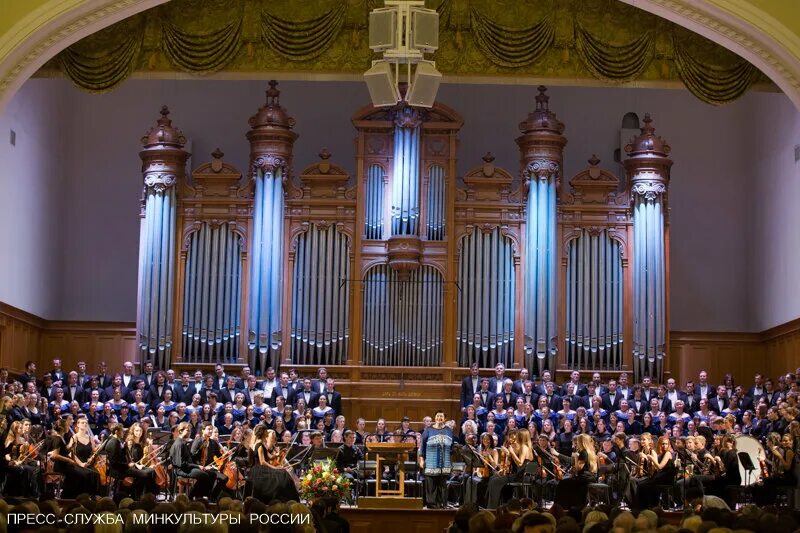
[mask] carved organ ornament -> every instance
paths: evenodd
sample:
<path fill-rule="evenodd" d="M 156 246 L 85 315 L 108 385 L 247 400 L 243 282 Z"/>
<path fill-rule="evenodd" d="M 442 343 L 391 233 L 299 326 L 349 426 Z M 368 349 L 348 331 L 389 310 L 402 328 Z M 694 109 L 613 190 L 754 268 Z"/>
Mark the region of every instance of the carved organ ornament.
<path fill-rule="evenodd" d="M 648 115 L 640 134 L 626 146 L 626 186 L 593 155 L 585 168 L 567 180 L 562 166 L 566 127 L 549 108 L 547 90 L 540 86 L 534 109 L 520 125 L 520 168 L 517 176 L 497 166 L 490 152 L 459 180 L 456 175 L 457 135 L 464 122 L 455 111 L 438 102 L 432 109 L 363 107 L 351 119 L 356 131 L 356 175 L 351 177 L 324 148 L 317 162 L 293 173 L 294 121 L 281 105 L 276 82 L 270 82 L 265 103 L 249 121 L 250 162 L 245 179 L 218 151 L 187 178 L 184 134 L 172 125 L 167 109 L 143 139 L 143 193 L 140 256 L 138 331 L 142 355 L 159 365 L 223 362 L 249 364 L 257 373 L 282 364 L 309 365 L 428 366 L 525 366 L 535 373 L 563 369 L 631 370 L 637 375 L 661 375 L 668 344 L 668 223 L 669 145 L 656 134 Z"/>

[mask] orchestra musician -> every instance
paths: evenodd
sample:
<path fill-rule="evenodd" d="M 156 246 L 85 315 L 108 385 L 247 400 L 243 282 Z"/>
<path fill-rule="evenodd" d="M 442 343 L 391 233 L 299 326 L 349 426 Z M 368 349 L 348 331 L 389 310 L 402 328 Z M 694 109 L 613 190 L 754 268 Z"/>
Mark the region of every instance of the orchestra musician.
<path fill-rule="evenodd" d="M 506 445 L 502 448 L 503 456 L 501 463 L 501 472 L 490 478 L 487 495 L 487 508 L 496 509 L 500 504 L 506 491 L 508 483 L 520 481 L 524 475 L 528 463 L 533 461 L 533 454 L 530 433 L 526 428 L 509 432 L 506 439 Z"/>
<path fill-rule="evenodd" d="M 571 466 L 570 474 L 557 484 L 554 501 L 566 509 L 585 506 L 589 484 L 597 480 L 598 468 L 598 460 L 594 448 L 594 443 L 592 437 L 586 434 L 581 434 L 576 437 L 575 444 L 575 449 L 569 461 Z"/>
<path fill-rule="evenodd" d="M 16 496 L 38 499 L 39 495 L 39 484 L 38 484 L 40 469 L 38 465 L 38 447 L 28 442 L 26 436 L 30 429 L 30 421 L 26 419 L 20 421 L 14 421 L 10 424 L 8 434 L 0 443 L 3 447 L 0 451 L 0 471 L 6 480 L 6 494 Z"/>
<path fill-rule="evenodd" d="M 343 473 L 343 476 L 351 480 L 353 486 L 357 492 L 359 488 L 361 477 L 358 470 L 358 463 L 363 459 L 363 455 L 360 449 L 355 446 L 356 435 L 354 431 L 350 430 L 344 430 L 344 442 L 339 449 L 336 456 L 336 466 L 339 471 Z"/>
<path fill-rule="evenodd" d="M 222 457 L 224 453 L 218 440 L 213 437 L 215 429 L 213 425 L 208 422 L 204 422 L 201 433 L 193 440 L 190 450 L 193 461 L 197 464 L 212 478 L 209 498 L 216 500 L 221 492 L 225 487 L 228 481 L 228 477 L 222 472 L 222 465 L 216 464 L 215 459 Z"/>
<path fill-rule="evenodd" d="M 292 478 L 289 472 L 290 467 L 285 458 L 285 452 L 288 448 L 281 450 L 277 448 L 277 436 L 275 432 L 263 424 L 258 424 L 254 430 L 254 445 L 253 450 L 255 462 L 250 472 L 251 481 L 253 488 L 253 497 L 267 504 L 277 499 L 284 502 L 292 500 L 299 500 L 298 490 L 296 480 Z"/>
<path fill-rule="evenodd" d="M 190 438 L 191 426 L 189 422 L 183 422 L 178 425 L 178 436 L 175 438 L 170 450 L 170 458 L 175 472 L 178 478 L 191 478 L 197 480 L 189 492 L 189 498 L 204 497 L 210 495 L 216 476 L 205 470 L 193 460 L 193 455 L 188 440 Z"/>
<path fill-rule="evenodd" d="M 732 435 L 724 435 L 720 437 L 720 447 L 712 465 L 715 476 L 714 481 L 704 485 L 705 492 L 719 497 L 726 500 L 729 506 L 733 507 L 736 503 L 731 499 L 733 494 L 725 489 L 729 486 L 737 486 L 741 485 L 741 477 L 739 467 L 739 460 L 736 451 L 736 438 Z"/>
<path fill-rule="evenodd" d="M 771 459 L 772 471 L 767 479 L 762 479 L 762 483 L 753 488 L 753 496 L 756 504 L 761 505 L 774 504 L 778 487 L 797 486 L 797 482 L 795 470 L 796 462 L 796 455 L 794 449 L 795 442 L 792 434 L 787 432 L 781 437 L 780 446 L 773 443 L 769 447 L 767 454 Z"/>
<path fill-rule="evenodd" d="M 129 478 L 133 481 L 133 497 L 139 499 L 144 492 L 156 494 L 158 489 L 156 483 L 155 470 L 150 465 L 155 454 L 151 443 L 145 436 L 141 424 L 135 422 L 128 430 L 125 446 L 128 461 L 127 468 L 123 474 L 123 480 Z"/>
<path fill-rule="evenodd" d="M 500 467 L 497 450 L 492 435 L 484 432 L 480 437 L 480 444 L 477 450 L 467 443 L 473 453 L 477 453 L 480 457 L 482 463 L 473 473 L 473 475 L 465 479 L 464 504 L 470 503 L 478 505 L 480 507 L 486 507 L 486 493 L 489 481 L 491 477 Z"/>
<path fill-rule="evenodd" d="M 649 474 L 648 478 L 639 482 L 637 496 L 638 508 L 643 509 L 653 507 L 658 503 L 659 493 L 658 485 L 673 485 L 676 474 L 675 466 L 669 437 L 663 436 L 658 439 L 656 447 L 643 452 L 642 461 L 646 464 Z"/>
<path fill-rule="evenodd" d="M 48 450 L 48 456 L 53 462 L 54 471 L 63 474 L 68 483 L 63 484 L 62 498 L 73 498 L 82 493 L 99 494 L 99 475 L 97 471 L 86 467 L 81 458 L 89 459 L 84 449 L 77 451 L 75 455 L 72 454 L 65 437 L 69 429 L 67 417 L 56 420 L 53 427 L 54 432 L 46 446 Z M 89 455 L 93 454 L 90 450 Z"/>

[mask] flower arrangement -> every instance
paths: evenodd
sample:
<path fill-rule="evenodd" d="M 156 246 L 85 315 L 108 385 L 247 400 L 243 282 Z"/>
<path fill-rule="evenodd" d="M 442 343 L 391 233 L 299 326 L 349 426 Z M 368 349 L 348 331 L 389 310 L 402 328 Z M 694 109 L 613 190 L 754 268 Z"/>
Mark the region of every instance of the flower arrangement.
<path fill-rule="evenodd" d="M 328 459 L 326 462 L 313 466 L 301 480 L 301 485 L 300 489 L 301 497 L 308 502 L 324 497 L 334 497 L 340 500 L 344 499 L 349 500 L 351 496 L 351 480 L 344 476 L 335 466 L 332 460 Z"/>

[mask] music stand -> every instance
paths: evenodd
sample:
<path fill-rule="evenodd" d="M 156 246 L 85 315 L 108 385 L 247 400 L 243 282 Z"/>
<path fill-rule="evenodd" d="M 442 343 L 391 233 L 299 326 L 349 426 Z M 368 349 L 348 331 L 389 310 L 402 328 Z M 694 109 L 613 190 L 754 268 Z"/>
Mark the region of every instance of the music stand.
<path fill-rule="evenodd" d="M 148 437 L 152 439 L 153 444 L 166 444 L 171 437 L 171 432 L 167 431 L 164 431 L 159 428 L 149 428 L 147 434 L 148 432 Z"/>
<path fill-rule="evenodd" d="M 756 468 L 752 461 L 751 457 L 748 453 L 743 451 L 744 452 L 738 452 L 737 455 L 741 464 L 744 469 L 746 474 L 746 478 L 745 482 L 746 486 L 750 486 L 750 480 L 752 473 Z"/>

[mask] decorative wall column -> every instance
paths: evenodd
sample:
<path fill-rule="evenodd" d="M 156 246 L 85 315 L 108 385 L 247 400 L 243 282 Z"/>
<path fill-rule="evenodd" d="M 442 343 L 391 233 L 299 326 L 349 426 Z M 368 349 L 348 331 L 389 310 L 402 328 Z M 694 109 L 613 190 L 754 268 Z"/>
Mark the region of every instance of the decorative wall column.
<path fill-rule="evenodd" d="M 667 350 L 668 312 L 667 290 L 668 286 L 667 247 L 666 229 L 667 219 L 667 195 L 670 169 L 672 162 L 668 157 L 671 147 L 659 136 L 655 135 L 651 117 L 646 113 L 640 135 L 624 147 L 629 157 L 623 161 L 630 186 L 633 214 L 633 360 L 634 380 L 638 382 L 645 373 L 659 382 L 664 368 L 663 359 Z"/>
<path fill-rule="evenodd" d="M 298 135 L 292 131 L 295 122 L 280 104 L 277 82 L 272 80 L 266 94 L 266 102 L 249 121 L 251 129 L 247 134 L 250 145 L 250 177 L 254 182 L 254 204 L 253 226 L 251 234 L 251 265 L 250 290 L 248 306 L 248 344 L 249 362 L 254 371 L 264 372 L 270 366 L 277 367 L 280 363 L 282 348 L 285 344 L 284 334 L 288 335 L 288 323 L 284 324 L 282 301 L 289 301 L 290 289 L 285 282 L 290 277 L 284 260 L 286 239 L 284 225 L 284 185 L 290 178 L 293 144 Z"/>
<path fill-rule="evenodd" d="M 521 136 L 516 140 L 521 152 L 521 175 L 527 190 L 525 245 L 524 309 L 523 322 L 525 363 L 532 373 L 540 375 L 544 369 L 555 370 L 557 347 L 557 266 L 556 207 L 562 169 L 563 149 L 567 141 L 563 134 L 565 127 L 549 109 L 549 100 L 544 86 L 540 86 L 536 101 L 536 109 L 520 124 Z"/>
<path fill-rule="evenodd" d="M 141 216 L 137 313 L 137 333 L 139 341 L 139 353 L 143 361 L 152 360 L 157 368 L 168 368 L 172 358 L 176 242 L 176 184 L 185 179 L 185 166 L 189 153 L 183 149 L 186 139 L 180 130 L 172 126 L 168 108 L 163 106 L 156 126 L 152 127 L 141 140 L 144 148 L 140 153 L 144 183 Z"/>

